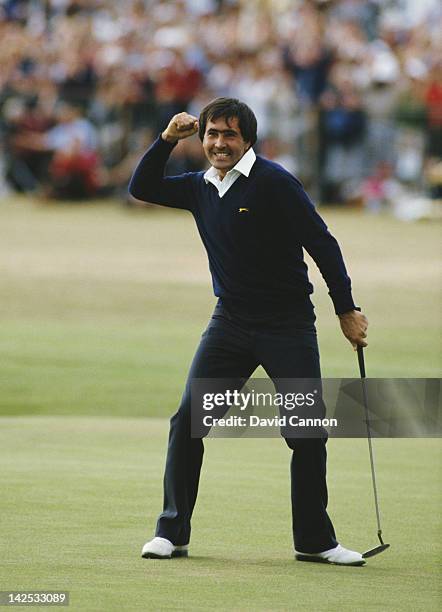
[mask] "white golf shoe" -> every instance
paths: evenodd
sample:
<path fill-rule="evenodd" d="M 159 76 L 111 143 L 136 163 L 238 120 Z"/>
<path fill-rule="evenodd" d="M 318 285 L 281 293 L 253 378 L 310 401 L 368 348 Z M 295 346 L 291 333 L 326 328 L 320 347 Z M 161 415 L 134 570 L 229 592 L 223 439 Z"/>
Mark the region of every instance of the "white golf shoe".
<path fill-rule="evenodd" d="M 300 561 L 325 563 L 338 565 L 357 566 L 361 566 L 365 564 L 365 560 L 360 553 L 349 550 L 338 544 L 335 548 L 314 554 L 295 551 L 295 558 Z"/>
<path fill-rule="evenodd" d="M 169 559 L 179 557 L 188 557 L 188 545 L 179 546 L 175 546 L 167 539 L 160 537 L 155 537 L 145 544 L 142 549 L 142 558 Z"/>

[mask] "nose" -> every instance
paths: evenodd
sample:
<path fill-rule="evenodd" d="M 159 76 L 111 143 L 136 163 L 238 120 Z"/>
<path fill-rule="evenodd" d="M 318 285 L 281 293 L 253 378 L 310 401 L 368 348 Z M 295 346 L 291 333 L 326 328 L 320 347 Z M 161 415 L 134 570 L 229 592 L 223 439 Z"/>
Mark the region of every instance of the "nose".
<path fill-rule="evenodd" d="M 218 134 L 217 137 L 215 144 L 216 147 L 219 148 L 223 148 L 224 146 L 224 138 L 223 134 Z"/>

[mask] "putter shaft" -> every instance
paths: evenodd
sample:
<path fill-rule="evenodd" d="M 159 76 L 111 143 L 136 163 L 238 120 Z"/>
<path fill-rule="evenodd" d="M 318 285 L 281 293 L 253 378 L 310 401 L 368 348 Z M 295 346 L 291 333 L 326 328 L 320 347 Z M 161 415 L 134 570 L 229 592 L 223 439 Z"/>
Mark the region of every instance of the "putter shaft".
<path fill-rule="evenodd" d="M 368 442 L 370 461 L 373 489 L 376 515 L 378 531 L 377 532 L 378 538 L 380 542 L 380 546 L 374 548 L 366 552 L 362 556 L 366 558 L 377 555 L 385 550 L 389 547 L 389 544 L 385 544 L 382 538 L 382 532 L 378 498 L 374 460 L 372 441 L 369 418 L 368 401 L 365 379 L 366 379 L 366 375 L 364 358 L 362 346 L 358 346 L 357 349 L 358 361 L 362 386 L 363 399 L 366 421 L 367 438 Z"/>

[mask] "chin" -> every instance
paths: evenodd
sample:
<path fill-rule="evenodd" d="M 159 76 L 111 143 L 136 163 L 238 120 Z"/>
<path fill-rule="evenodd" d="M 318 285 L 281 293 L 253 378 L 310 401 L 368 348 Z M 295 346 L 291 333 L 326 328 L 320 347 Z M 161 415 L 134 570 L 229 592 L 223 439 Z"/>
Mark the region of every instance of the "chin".
<path fill-rule="evenodd" d="M 227 171 L 234 167 L 235 164 L 233 164 L 229 161 L 221 162 L 223 161 L 216 160 L 212 160 L 214 161 L 210 164 L 217 169 L 225 170 Z"/>

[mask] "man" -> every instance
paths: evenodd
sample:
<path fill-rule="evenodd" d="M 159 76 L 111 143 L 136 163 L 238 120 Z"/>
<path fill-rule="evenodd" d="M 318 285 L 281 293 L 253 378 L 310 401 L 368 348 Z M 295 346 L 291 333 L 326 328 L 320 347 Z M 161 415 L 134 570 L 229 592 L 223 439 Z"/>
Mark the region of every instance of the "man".
<path fill-rule="evenodd" d="M 172 418 L 164 481 L 164 508 L 158 520 L 155 537 L 143 546 L 142 557 L 163 559 L 188 555 L 192 513 L 196 499 L 203 454 L 203 440 L 191 437 L 190 385 L 193 378 L 230 379 L 239 390 L 258 365 L 262 365 L 271 378 L 321 378 L 313 309 L 309 296 L 312 292 L 302 251 L 303 246 L 316 261 L 327 283 L 343 332 L 354 347 L 365 346 L 367 320 L 356 308 L 351 295 L 351 286 L 338 244 L 328 231 L 298 180 L 277 164 L 255 155 L 252 147 L 256 141 L 256 119 L 250 108 L 237 99 L 217 98 L 204 108 L 198 120 L 186 113 L 177 114 L 143 157 L 133 175 L 129 189 L 134 198 L 191 211 L 208 254 L 214 290 L 219 301 L 192 363 L 180 407 Z M 297 559 L 347 565 L 363 565 L 362 555 L 339 546 L 327 510 L 325 438 L 300 439 L 287 438 L 286 442 L 293 451 L 291 467 L 293 534 Z M 178 141 L 198 132 L 211 167 L 208 171 L 164 178 L 164 168 L 170 153 Z"/>

